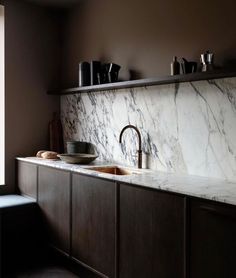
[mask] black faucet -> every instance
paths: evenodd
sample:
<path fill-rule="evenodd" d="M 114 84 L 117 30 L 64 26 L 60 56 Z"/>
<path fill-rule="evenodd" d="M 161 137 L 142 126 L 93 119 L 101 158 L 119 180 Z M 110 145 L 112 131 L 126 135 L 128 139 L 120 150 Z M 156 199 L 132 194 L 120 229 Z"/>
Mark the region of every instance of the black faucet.
<path fill-rule="evenodd" d="M 121 131 L 119 139 L 119 143 L 123 142 L 122 141 L 122 137 L 123 133 L 126 129 L 130 128 L 134 129 L 137 133 L 138 137 L 138 145 L 139 143 L 138 152 L 138 168 L 142 168 L 142 157 L 141 142 L 141 135 L 137 127 L 136 127 L 132 125 L 128 125 L 124 127 Z"/>

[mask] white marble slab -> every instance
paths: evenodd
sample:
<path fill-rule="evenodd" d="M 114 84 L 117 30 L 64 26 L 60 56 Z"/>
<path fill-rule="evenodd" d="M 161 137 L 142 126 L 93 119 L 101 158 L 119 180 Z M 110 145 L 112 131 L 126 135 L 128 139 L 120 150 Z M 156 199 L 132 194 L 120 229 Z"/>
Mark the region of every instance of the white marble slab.
<path fill-rule="evenodd" d="M 96 166 L 115 165 L 99 160 L 97 160 L 88 165 L 82 165 L 68 164 L 59 160 L 57 161 L 47 160 L 34 157 L 30 157 L 28 158 L 18 158 L 18 160 L 37 164 L 77 173 L 81 173 L 89 175 L 92 177 L 98 177 L 120 182 L 127 183 L 160 190 L 166 191 L 212 200 L 229 204 L 236 205 L 236 183 L 221 179 L 215 178 L 206 178 L 197 176 L 183 175 L 152 170 L 124 167 L 130 170 L 140 171 L 140 173 L 125 176 L 121 176 L 101 173 L 88 169 Z"/>
<path fill-rule="evenodd" d="M 90 142 L 94 144 L 101 159 L 131 166 L 138 165 L 135 156 L 137 148 L 137 137 L 133 130 L 125 131 L 122 146 L 118 142 L 121 129 L 128 124 L 132 124 L 138 127 L 142 136 L 142 148 L 146 155 L 144 165 L 150 169 L 171 172 L 178 174 L 186 174 L 226 179 L 230 181 L 236 181 L 236 77 L 216 80 L 191 82 L 142 88 L 128 89 L 106 92 L 85 93 L 61 97 L 62 120 L 65 140 L 78 140 Z"/>

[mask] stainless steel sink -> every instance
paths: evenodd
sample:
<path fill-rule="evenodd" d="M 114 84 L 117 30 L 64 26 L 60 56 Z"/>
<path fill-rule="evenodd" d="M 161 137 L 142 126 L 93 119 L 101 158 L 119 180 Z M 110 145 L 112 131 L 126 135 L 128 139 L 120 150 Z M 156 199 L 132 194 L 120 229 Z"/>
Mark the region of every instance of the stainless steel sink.
<path fill-rule="evenodd" d="M 108 174 L 117 175 L 125 175 L 140 174 L 140 172 L 138 171 L 128 169 L 121 167 L 115 166 L 111 166 L 97 167 L 98 166 L 94 167 L 86 168 L 86 169 L 95 171 Z"/>

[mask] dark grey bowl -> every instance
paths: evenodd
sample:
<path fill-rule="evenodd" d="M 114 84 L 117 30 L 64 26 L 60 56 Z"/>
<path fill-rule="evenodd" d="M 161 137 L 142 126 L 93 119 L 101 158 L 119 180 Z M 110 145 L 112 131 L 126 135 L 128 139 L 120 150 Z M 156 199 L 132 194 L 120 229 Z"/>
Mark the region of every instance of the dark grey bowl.
<path fill-rule="evenodd" d="M 88 144 L 87 142 L 77 141 L 67 141 L 66 144 L 67 153 L 69 154 L 84 153 L 88 153 Z"/>
<path fill-rule="evenodd" d="M 79 153 L 71 154 L 65 153 L 67 154 L 58 154 L 57 156 L 63 161 L 67 163 L 74 164 L 88 164 L 95 160 L 98 156 L 94 154 Z"/>

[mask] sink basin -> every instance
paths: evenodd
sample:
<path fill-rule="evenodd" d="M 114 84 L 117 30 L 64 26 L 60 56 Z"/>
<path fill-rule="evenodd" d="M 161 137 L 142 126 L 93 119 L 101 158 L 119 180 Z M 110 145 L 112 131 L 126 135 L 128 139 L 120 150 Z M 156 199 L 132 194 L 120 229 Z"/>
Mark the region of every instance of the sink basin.
<path fill-rule="evenodd" d="M 135 171 L 128 169 L 116 166 L 106 166 L 104 167 L 94 167 L 86 168 L 86 169 L 95 171 L 108 174 L 117 175 L 126 175 L 139 174 L 140 172 L 133 170 Z"/>

